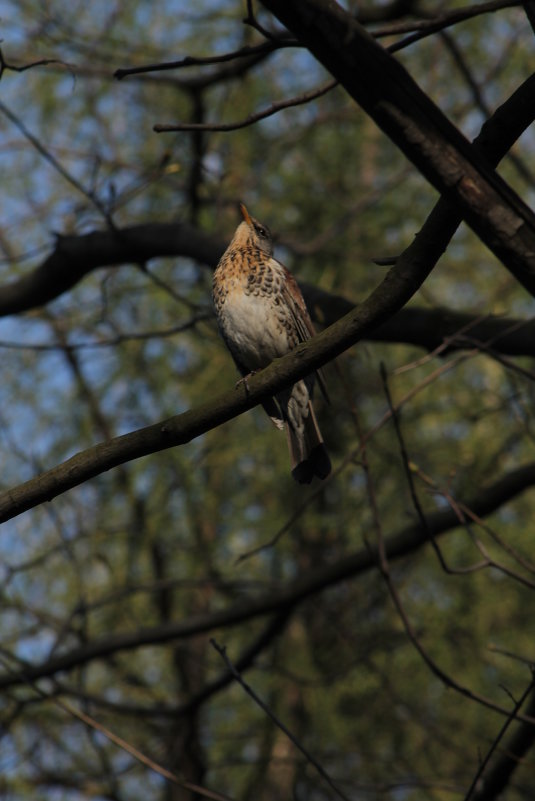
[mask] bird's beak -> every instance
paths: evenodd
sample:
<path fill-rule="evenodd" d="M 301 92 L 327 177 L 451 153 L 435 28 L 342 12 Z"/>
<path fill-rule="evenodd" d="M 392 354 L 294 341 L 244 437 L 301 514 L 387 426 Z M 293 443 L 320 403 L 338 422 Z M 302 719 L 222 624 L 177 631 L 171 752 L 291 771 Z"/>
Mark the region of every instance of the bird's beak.
<path fill-rule="evenodd" d="M 252 221 L 247 209 L 243 203 L 239 203 L 239 207 L 243 217 L 247 224 L 252 225 Z"/>

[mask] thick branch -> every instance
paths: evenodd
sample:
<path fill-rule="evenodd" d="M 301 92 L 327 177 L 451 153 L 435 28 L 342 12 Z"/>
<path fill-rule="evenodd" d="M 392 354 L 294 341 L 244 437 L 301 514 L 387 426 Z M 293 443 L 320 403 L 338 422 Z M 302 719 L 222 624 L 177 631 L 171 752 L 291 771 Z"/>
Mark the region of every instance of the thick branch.
<path fill-rule="evenodd" d="M 415 266 L 412 271 L 393 268 L 378 289 L 362 304 L 314 339 L 299 346 L 282 359 L 275 360 L 270 366 L 248 380 L 247 389 L 243 384 L 240 390 L 232 390 L 214 398 L 200 407 L 147 427 L 96 445 L 75 455 L 65 462 L 38 476 L 0 495 L 0 523 L 5 521 L 84 482 L 112 468 L 137 458 L 185 443 L 246 411 L 300 378 L 305 376 L 342 352 L 404 305 L 428 273 Z"/>
<path fill-rule="evenodd" d="M 404 306 L 424 281 L 459 224 L 457 215 L 442 198 L 437 204 L 419 235 L 398 259 L 383 281 L 367 300 L 311 341 L 303 344 L 248 381 L 249 392 L 229 392 L 196 409 L 154 425 L 95 446 L 74 456 L 66 462 L 0 496 L 0 522 L 7 520 L 86 481 L 107 470 L 136 458 L 184 443 L 229 420 L 328 362 L 387 321 Z M 535 75 L 522 85 L 485 126 L 477 141 L 487 155 L 497 162 L 532 118 L 535 111 L 534 105 L 525 102 L 532 97 L 535 86 Z M 513 106 L 519 110 L 513 119 L 506 113 Z M 137 251 L 138 258 L 143 258 L 142 240 Z M 182 225 L 179 230 L 183 233 L 189 229 Z M 185 247 L 190 243 L 186 236 Z"/>
<path fill-rule="evenodd" d="M 59 237 L 55 249 L 40 266 L 23 278 L 4 287 L 0 294 L 0 316 L 23 312 L 43 305 L 74 286 L 86 275 L 94 270 L 113 265 L 122 266 L 135 251 L 136 261 L 162 256 L 178 256 L 194 258 L 212 267 L 216 264 L 225 247 L 223 241 L 185 223 L 156 223 L 125 228 L 117 232 L 106 230 L 79 236 Z M 482 342 L 492 341 L 495 351 L 508 355 L 535 355 L 535 322 L 492 317 L 479 320 L 467 313 L 457 313 L 444 309 L 409 308 L 403 310 L 370 333 L 366 338 L 374 341 L 397 342 L 411 344 L 431 350 L 441 345 L 444 339 L 453 337 L 460 330 L 469 326 L 471 337 Z M 306 301 L 316 319 L 325 326 L 334 323 L 354 308 L 354 303 L 344 297 L 331 294 L 311 285 L 301 284 Z M 455 349 L 466 347 L 462 340 L 453 340 L 448 348 Z"/>
<path fill-rule="evenodd" d="M 0 317 L 23 312 L 42 306 L 72 288 L 90 272 L 104 267 L 125 265 L 135 252 L 136 262 L 163 256 L 191 257 L 211 267 L 215 266 L 225 246 L 222 240 L 185 223 L 155 223 L 124 228 L 117 232 L 106 230 L 78 236 L 58 237 L 56 248 L 43 263 L 25 277 L 3 287 L 0 293 Z M 458 313 L 445 309 L 428 309 L 412 307 L 401 311 L 365 336 L 368 340 L 410 344 L 430 350 L 440 346 L 444 339 L 453 337 L 462 329 L 469 327 L 470 334 L 475 340 L 492 343 L 495 350 L 506 355 L 535 356 L 535 321 L 487 316 L 479 320 L 469 313 Z M 313 285 L 299 282 L 313 317 L 324 326 L 330 325 L 352 310 L 355 304 L 345 297 L 326 292 Z M 449 350 L 466 348 L 466 341 L 452 339 Z M 425 225 L 419 238 L 420 245 L 424 246 Z M 436 239 L 424 248 L 436 246 Z"/>
<path fill-rule="evenodd" d="M 409 344 L 432 351 L 448 342 L 441 355 L 450 352 L 474 347 L 474 343 L 479 342 L 489 345 L 498 353 L 513 356 L 535 356 L 535 319 L 518 319 L 488 315 L 480 316 L 465 312 L 455 312 L 445 308 L 427 308 L 412 306 L 403 309 L 362 338 L 368 341 Z M 347 298 L 329 293 L 313 285 L 299 283 L 313 318 L 326 326 L 335 322 L 352 309 L 353 305 Z"/>
<path fill-rule="evenodd" d="M 208 236 L 192 226 L 182 223 L 154 223 L 117 230 L 95 232 L 81 236 L 58 237 L 56 247 L 47 259 L 30 274 L 2 288 L 0 292 L 0 316 L 19 313 L 41 306 L 75 286 L 88 273 L 101 267 L 143 261 L 159 256 L 188 256 L 214 267 L 224 249 L 223 241 Z M 474 143 L 492 164 L 497 164 L 535 117 L 535 76 L 530 76 L 485 124 Z M 414 261 L 427 263 L 430 270 L 442 254 L 462 219 L 456 207 L 440 199 L 416 239 L 402 256 L 406 262 Z"/>
<path fill-rule="evenodd" d="M 291 608 L 313 594 L 374 568 L 377 564 L 377 548 L 366 547 L 331 564 L 308 572 L 302 577 L 275 592 L 271 590 L 259 599 L 249 598 L 245 604 L 242 600 L 234 606 L 207 614 L 194 616 L 182 621 L 169 623 L 103 638 L 51 659 L 40 665 L 28 667 L 0 678 L 0 689 L 22 684 L 69 670 L 94 659 L 107 657 L 116 652 L 185 638 L 217 629 L 233 626 L 250 619 Z M 535 484 L 535 463 L 530 463 L 507 474 L 472 497 L 458 500 L 459 504 L 469 507 L 477 517 L 487 516 Z M 402 557 L 420 548 L 428 542 L 430 536 L 436 537 L 461 525 L 456 510 L 448 509 L 429 514 L 424 528 L 419 522 L 406 527 L 386 540 L 384 544 L 389 560 Z"/>
<path fill-rule="evenodd" d="M 402 65 L 383 49 L 352 16 L 330 0 L 263 0 L 263 4 L 276 15 L 330 72 L 439 191 L 457 206 L 463 217 L 487 246 L 529 292 L 535 295 L 535 215 L 417 85 Z"/>
<path fill-rule="evenodd" d="M 44 305 L 72 288 L 89 273 L 101 267 L 131 263 L 141 263 L 155 257 L 180 255 L 201 260 L 206 263 L 215 265 L 224 248 L 223 244 L 190 225 L 178 223 L 154 223 L 134 226 L 120 230 L 97 231 L 81 236 L 57 236 L 55 249 L 33 272 L 3 287 L 0 293 L 0 316 L 21 313 Z"/>

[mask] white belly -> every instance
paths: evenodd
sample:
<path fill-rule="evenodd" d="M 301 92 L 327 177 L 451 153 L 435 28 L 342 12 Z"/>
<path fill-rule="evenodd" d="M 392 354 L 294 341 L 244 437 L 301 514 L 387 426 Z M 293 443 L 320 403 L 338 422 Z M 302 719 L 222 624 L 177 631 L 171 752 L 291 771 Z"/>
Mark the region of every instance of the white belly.
<path fill-rule="evenodd" d="M 274 359 L 284 355 L 291 349 L 287 331 L 282 322 L 284 316 L 280 307 L 274 306 L 272 298 L 264 296 L 247 295 L 239 291 L 230 294 L 226 297 L 224 310 L 219 322 L 231 350 L 242 365 L 251 371 L 265 367 Z"/>

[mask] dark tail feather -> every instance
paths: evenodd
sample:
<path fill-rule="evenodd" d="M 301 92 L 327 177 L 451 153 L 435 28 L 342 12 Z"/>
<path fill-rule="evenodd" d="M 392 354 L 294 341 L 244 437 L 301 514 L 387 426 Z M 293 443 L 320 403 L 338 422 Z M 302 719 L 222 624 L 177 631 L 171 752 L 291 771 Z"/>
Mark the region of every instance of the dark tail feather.
<path fill-rule="evenodd" d="M 331 471 L 331 462 L 318 425 L 311 402 L 308 403 L 309 413 L 304 422 L 304 434 L 296 432 L 286 420 L 286 429 L 291 461 L 292 476 L 298 483 L 309 484 L 315 476 L 321 479 L 325 479 Z"/>

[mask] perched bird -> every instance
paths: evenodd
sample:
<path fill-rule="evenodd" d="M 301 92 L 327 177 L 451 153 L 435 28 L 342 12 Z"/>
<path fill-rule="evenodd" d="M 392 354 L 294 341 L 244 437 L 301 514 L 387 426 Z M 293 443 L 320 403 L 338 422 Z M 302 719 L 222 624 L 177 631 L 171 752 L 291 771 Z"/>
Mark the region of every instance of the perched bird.
<path fill-rule="evenodd" d="M 273 257 L 273 246 L 271 234 L 268 228 L 250 216 L 245 206 L 240 204 L 243 220 L 237 228 L 233 238 L 218 264 L 213 279 L 213 298 L 217 320 L 223 338 L 243 378 L 268 365 L 314 335 L 314 328 L 297 282 L 288 270 Z M 310 483 L 315 475 L 324 480 L 331 471 L 331 463 L 312 407 L 312 394 L 315 377 L 311 375 L 264 402 L 264 408 L 277 427 L 286 430 L 293 478 L 300 483 Z M 326 397 L 325 385 L 320 375 L 316 374 L 321 388 Z"/>

